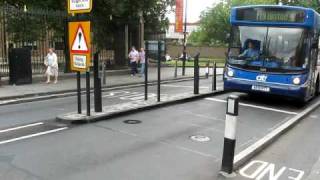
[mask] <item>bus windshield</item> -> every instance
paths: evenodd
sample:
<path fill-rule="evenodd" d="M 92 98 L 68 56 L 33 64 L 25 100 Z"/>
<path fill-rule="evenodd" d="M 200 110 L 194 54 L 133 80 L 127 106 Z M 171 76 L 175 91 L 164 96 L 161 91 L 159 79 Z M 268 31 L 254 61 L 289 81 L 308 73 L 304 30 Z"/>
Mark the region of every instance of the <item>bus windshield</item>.
<path fill-rule="evenodd" d="M 263 69 L 274 72 L 299 71 L 305 70 L 308 65 L 308 59 L 306 55 L 308 45 L 307 36 L 307 30 L 300 28 L 291 28 L 269 27 L 233 26 L 232 31 L 232 38 L 228 55 L 228 63 L 232 65 L 238 66 L 243 68 L 260 70 Z"/>

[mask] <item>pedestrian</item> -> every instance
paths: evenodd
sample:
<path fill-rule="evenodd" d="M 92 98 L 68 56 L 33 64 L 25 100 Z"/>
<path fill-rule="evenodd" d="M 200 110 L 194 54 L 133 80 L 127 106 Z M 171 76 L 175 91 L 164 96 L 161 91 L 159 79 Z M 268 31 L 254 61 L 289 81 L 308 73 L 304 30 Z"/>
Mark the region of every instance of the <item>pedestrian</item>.
<path fill-rule="evenodd" d="M 144 48 L 141 48 L 139 54 L 139 61 L 141 66 L 140 73 L 143 78 L 145 74 L 145 61 L 146 61 Z"/>
<path fill-rule="evenodd" d="M 130 63 L 131 69 L 131 76 L 135 76 L 138 72 L 137 68 L 137 64 L 139 59 L 139 52 L 135 49 L 134 45 L 131 49 L 130 53 L 129 54 Z"/>
<path fill-rule="evenodd" d="M 56 53 L 55 53 L 53 48 L 49 48 L 48 51 L 48 53 L 45 59 L 44 63 L 47 68 L 45 74 L 47 76 L 47 80 L 46 82 L 47 84 L 50 83 L 50 77 L 53 76 L 54 76 L 54 83 L 56 84 L 58 81 L 58 59 Z"/>

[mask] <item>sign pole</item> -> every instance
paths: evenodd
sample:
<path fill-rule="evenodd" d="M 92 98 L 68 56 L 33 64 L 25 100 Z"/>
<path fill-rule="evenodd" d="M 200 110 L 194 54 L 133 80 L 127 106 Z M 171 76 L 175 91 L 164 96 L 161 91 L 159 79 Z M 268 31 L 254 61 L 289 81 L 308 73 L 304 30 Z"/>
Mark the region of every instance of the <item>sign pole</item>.
<path fill-rule="evenodd" d="M 158 76 L 157 87 L 157 101 L 160 102 L 161 100 L 160 94 L 161 92 L 161 41 L 158 41 L 158 60 L 157 65 L 158 63 L 157 67 L 158 71 L 157 69 Z"/>
<path fill-rule="evenodd" d="M 145 70 L 144 74 L 145 80 L 145 100 L 148 100 L 148 68 L 149 62 L 148 64 L 149 56 L 149 43 L 147 40 L 145 43 L 145 49 L 146 47 L 145 52 Z"/>
<path fill-rule="evenodd" d="M 77 73 L 77 96 L 78 110 L 78 114 L 81 114 L 82 113 L 82 109 L 81 96 L 81 75 L 79 71 Z"/>
<path fill-rule="evenodd" d="M 81 72 L 86 72 L 86 84 L 87 106 L 87 116 L 91 116 L 90 103 L 90 67 L 89 67 L 91 56 L 91 35 L 90 37 L 91 29 L 91 22 L 89 21 L 68 22 L 68 42 L 70 62 L 70 67 L 71 71 L 77 72 L 77 89 L 78 111 L 79 115 L 82 113 L 81 92 Z M 90 13 L 92 10 L 92 0 L 81 1 L 67 0 L 68 9 L 68 13 L 74 16 L 77 14 L 86 13 Z"/>
<path fill-rule="evenodd" d="M 86 92 L 87 108 L 87 116 L 91 116 L 90 101 L 90 72 L 89 67 L 86 73 Z"/>

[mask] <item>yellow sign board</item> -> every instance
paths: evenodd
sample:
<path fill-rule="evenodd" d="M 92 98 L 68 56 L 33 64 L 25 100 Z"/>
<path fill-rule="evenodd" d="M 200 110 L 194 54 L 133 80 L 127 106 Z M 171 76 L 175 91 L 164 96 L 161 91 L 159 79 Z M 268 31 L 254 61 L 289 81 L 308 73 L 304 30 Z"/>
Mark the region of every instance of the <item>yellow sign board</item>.
<path fill-rule="evenodd" d="M 69 22 L 68 26 L 69 28 L 69 40 L 70 60 L 71 70 L 74 71 L 78 71 L 83 72 L 87 70 L 90 66 L 91 52 L 91 38 L 90 34 L 91 30 L 91 25 L 90 21 L 82 21 L 78 22 Z"/>
<path fill-rule="evenodd" d="M 91 12 L 92 8 L 92 1 L 94 0 L 68 0 L 68 12 L 71 14 L 83 13 L 87 13 Z"/>

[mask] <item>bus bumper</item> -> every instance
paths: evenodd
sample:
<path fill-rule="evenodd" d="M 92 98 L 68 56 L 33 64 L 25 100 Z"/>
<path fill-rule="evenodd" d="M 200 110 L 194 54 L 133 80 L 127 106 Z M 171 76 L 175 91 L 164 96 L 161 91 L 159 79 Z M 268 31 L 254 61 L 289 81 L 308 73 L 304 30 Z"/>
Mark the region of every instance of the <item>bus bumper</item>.
<path fill-rule="evenodd" d="M 224 90 L 229 91 L 233 91 L 249 93 L 269 94 L 283 96 L 296 99 L 303 100 L 304 100 L 306 96 L 307 88 L 305 85 L 298 86 L 292 85 L 279 84 L 263 83 L 256 82 L 229 78 L 224 78 Z M 253 90 L 253 86 L 257 86 L 262 87 L 269 90 L 270 91 L 265 91 Z"/>

